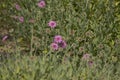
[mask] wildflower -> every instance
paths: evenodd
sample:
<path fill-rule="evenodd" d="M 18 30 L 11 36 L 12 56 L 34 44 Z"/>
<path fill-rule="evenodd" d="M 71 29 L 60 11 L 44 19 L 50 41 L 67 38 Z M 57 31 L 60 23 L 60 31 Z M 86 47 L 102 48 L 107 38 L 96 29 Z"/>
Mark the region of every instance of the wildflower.
<path fill-rule="evenodd" d="M 53 50 L 58 50 L 58 44 L 54 43 L 53 44 L 52 42 L 51 47 Z"/>
<path fill-rule="evenodd" d="M 19 21 L 22 22 L 24 22 L 24 17 L 20 16 L 22 17 L 19 17 Z"/>
<path fill-rule="evenodd" d="M 93 65 L 93 61 L 88 61 L 88 65 L 91 67 Z"/>
<path fill-rule="evenodd" d="M 58 35 L 57 34 L 54 38 L 54 42 L 59 43 L 62 41 L 62 36 Z"/>
<path fill-rule="evenodd" d="M 9 37 L 7 35 L 3 37 L 2 40 L 3 41 L 4 41 Z"/>
<path fill-rule="evenodd" d="M 90 58 L 90 54 L 87 54 L 87 53 L 83 55 L 82 59 L 87 60 Z"/>
<path fill-rule="evenodd" d="M 56 22 L 54 21 L 50 21 L 48 24 L 48 26 L 52 27 L 50 28 L 55 28 L 56 26 Z"/>
<path fill-rule="evenodd" d="M 15 4 L 15 7 L 17 10 L 21 10 L 21 7 L 17 4 Z"/>
<path fill-rule="evenodd" d="M 63 39 L 59 44 L 60 47 L 65 48 L 66 48 L 67 45 L 65 41 Z"/>
<path fill-rule="evenodd" d="M 43 0 L 39 2 L 38 5 L 39 7 L 44 8 L 45 6 L 46 5 L 44 0 Z"/>

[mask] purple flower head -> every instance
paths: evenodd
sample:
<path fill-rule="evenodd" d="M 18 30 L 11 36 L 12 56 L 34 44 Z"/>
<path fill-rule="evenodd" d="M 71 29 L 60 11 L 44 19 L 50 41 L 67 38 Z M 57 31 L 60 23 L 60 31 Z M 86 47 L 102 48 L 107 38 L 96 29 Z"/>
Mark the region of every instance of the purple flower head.
<path fill-rule="evenodd" d="M 59 43 L 62 41 L 62 36 L 58 35 L 57 34 L 54 38 L 54 42 Z"/>
<path fill-rule="evenodd" d="M 38 5 L 40 8 L 44 8 L 46 5 L 44 0 L 41 0 L 38 4 Z"/>
<path fill-rule="evenodd" d="M 66 48 L 67 45 L 65 41 L 63 39 L 59 44 L 60 47 L 65 48 Z"/>
<path fill-rule="evenodd" d="M 51 48 L 54 50 L 58 50 L 58 44 L 54 43 L 51 43 Z"/>
<path fill-rule="evenodd" d="M 21 7 L 17 4 L 15 4 L 15 7 L 17 10 L 21 10 Z"/>
<path fill-rule="evenodd" d="M 7 35 L 3 37 L 2 40 L 3 42 L 9 37 Z"/>
<path fill-rule="evenodd" d="M 19 21 L 22 22 L 24 22 L 24 17 L 20 16 L 22 17 L 19 17 Z"/>
<path fill-rule="evenodd" d="M 87 60 L 90 58 L 90 54 L 87 54 L 87 53 L 83 55 L 82 59 Z"/>
<path fill-rule="evenodd" d="M 52 27 L 50 28 L 55 28 L 57 24 L 56 25 L 56 21 L 50 21 L 48 24 L 48 26 Z"/>

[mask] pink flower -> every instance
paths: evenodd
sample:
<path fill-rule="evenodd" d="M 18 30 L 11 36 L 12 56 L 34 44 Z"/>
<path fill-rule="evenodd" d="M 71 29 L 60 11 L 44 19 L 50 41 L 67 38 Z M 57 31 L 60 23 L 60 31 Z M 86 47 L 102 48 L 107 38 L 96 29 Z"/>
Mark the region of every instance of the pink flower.
<path fill-rule="evenodd" d="M 17 4 L 15 4 L 15 7 L 17 10 L 21 10 L 21 7 Z"/>
<path fill-rule="evenodd" d="M 54 43 L 53 44 L 52 42 L 51 47 L 53 50 L 58 50 L 58 44 Z"/>
<path fill-rule="evenodd" d="M 46 4 L 45 5 L 45 0 L 44 2 L 43 0 L 39 2 L 38 5 L 39 7 L 44 8 Z"/>
<path fill-rule="evenodd" d="M 62 41 L 62 36 L 58 35 L 57 34 L 54 38 L 54 42 L 59 43 Z"/>
<path fill-rule="evenodd" d="M 63 39 L 59 44 L 60 47 L 65 48 L 66 48 L 67 45 L 65 41 Z"/>
<path fill-rule="evenodd" d="M 55 21 L 50 21 L 48 24 L 48 26 L 52 27 L 50 28 L 55 28 L 57 24 L 56 23 Z"/>
<path fill-rule="evenodd" d="M 22 22 L 24 22 L 24 17 L 20 16 L 22 17 L 19 17 L 19 21 Z"/>
<path fill-rule="evenodd" d="M 83 55 L 82 59 L 87 60 L 90 58 L 90 54 L 87 54 L 87 53 Z"/>
<path fill-rule="evenodd" d="M 4 41 L 9 37 L 7 35 L 3 37 L 2 40 L 3 41 Z"/>

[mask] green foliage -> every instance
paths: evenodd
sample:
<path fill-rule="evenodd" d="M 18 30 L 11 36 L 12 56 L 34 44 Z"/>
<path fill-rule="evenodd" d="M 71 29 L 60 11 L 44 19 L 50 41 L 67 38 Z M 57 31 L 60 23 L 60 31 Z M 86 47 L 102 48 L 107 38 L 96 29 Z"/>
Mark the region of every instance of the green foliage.
<path fill-rule="evenodd" d="M 87 63 L 87 61 L 83 61 L 82 59 L 78 60 L 79 58 L 75 56 L 74 57 L 71 62 L 69 59 L 69 57 L 65 57 L 61 59 L 63 60 L 59 62 L 60 58 L 59 58 L 55 55 L 50 54 L 52 55 L 48 56 L 42 56 L 44 57 L 36 56 L 21 56 L 23 57 L 17 56 L 12 56 L 3 62 L 1 62 L 0 67 L 0 79 L 3 80 L 64 80 L 90 80 L 119 80 L 120 70 L 119 68 L 120 66 L 118 63 L 117 66 L 111 63 L 107 63 L 104 65 L 100 65 L 101 60 L 96 58 L 94 61 L 94 65 L 93 66 L 89 66 Z M 77 62 L 77 61 L 79 61 L 79 68 Z"/>
<path fill-rule="evenodd" d="M 118 0 L 45 0 L 46 4 L 45 8 L 41 8 L 37 6 L 38 0 L 5 0 L 0 3 L 0 38 L 9 33 L 10 38 L 5 42 L 0 41 L 0 56 L 1 54 L 0 65 L 0 80 L 119 80 L 120 72 L 119 66 L 120 56 L 120 1 Z M 53 41 L 53 37 L 56 35 L 61 35 L 67 43 L 67 47 L 64 49 L 60 49 L 57 51 L 51 51 L 50 45 Z M 51 29 L 48 25 L 49 20 L 55 20 L 57 23 L 57 27 Z M 84 61 L 81 57 L 86 53 L 92 55 L 89 61 Z M 17 20 L 12 16 L 24 17 L 24 22 L 22 23 L 18 20 Z M 20 11 L 15 9 L 15 3 L 19 4 L 21 8 Z M 91 67 L 87 64 L 92 60 L 94 65 Z M 33 24 L 28 21 L 33 18 L 35 21 Z M 11 57 L 5 57 L 8 53 Z M 6 28 L 7 32 L 4 31 Z M 2 57 L 6 58 L 4 60 Z"/>

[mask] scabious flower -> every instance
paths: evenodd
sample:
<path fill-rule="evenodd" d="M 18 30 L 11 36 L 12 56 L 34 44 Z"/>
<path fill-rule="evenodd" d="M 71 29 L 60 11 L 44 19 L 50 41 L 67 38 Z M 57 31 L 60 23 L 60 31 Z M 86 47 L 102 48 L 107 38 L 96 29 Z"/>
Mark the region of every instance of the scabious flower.
<path fill-rule="evenodd" d="M 40 8 L 44 8 L 46 5 L 44 0 L 43 0 L 39 2 L 38 5 Z"/>
<path fill-rule="evenodd" d="M 66 48 L 67 45 L 65 41 L 63 39 L 59 44 L 60 47 L 65 48 Z"/>
<path fill-rule="evenodd" d="M 22 17 L 19 17 L 19 21 L 22 22 L 24 22 L 24 17 L 20 16 Z"/>
<path fill-rule="evenodd" d="M 62 41 L 62 36 L 58 35 L 57 34 L 54 38 L 54 42 L 59 43 Z"/>
<path fill-rule="evenodd" d="M 3 37 L 2 40 L 3 42 L 9 37 L 7 35 Z"/>
<path fill-rule="evenodd" d="M 84 60 L 88 60 L 90 58 L 90 54 L 87 54 L 87 53 L 83 55 L 82 59 Z"/>
<path fill-rule="evenodd" d="M 15 4 L 15 7 L 17 10 L 21 10 L 21 7 L 17 4 Z"/>
<path fill-rule="evenodd" d="M 63 40 L 61 35 L 57 35 L 54 37 L 54 42 L 51 44 L 51 46 L 53 50 L 58 50 L 59 48 L 62 49 L 62 48 L 66 48 L 67 45 L 66 42 Z M 60 47 L 61 47 L 61 48 Z"/>
<path fill-rule="evenodd" d="M 52 27 L 50 28 L 55 28 L 57 24 L 56 25 L 56 21 L 50 21 L 48 24 L 48 26 Z"/>
<path fill-rule="evenodd" d="M 51 43 L 51 48 L 54 50 L 58 50 L 58 44 L 54 43 Z"/>

